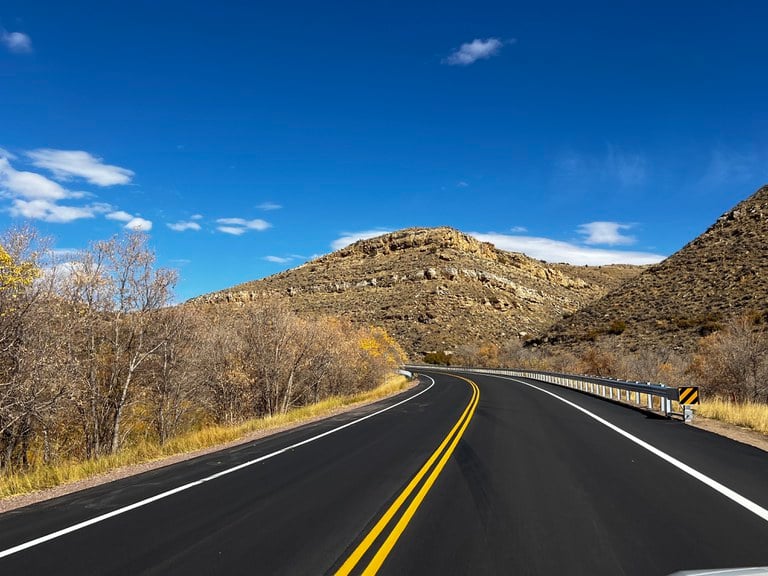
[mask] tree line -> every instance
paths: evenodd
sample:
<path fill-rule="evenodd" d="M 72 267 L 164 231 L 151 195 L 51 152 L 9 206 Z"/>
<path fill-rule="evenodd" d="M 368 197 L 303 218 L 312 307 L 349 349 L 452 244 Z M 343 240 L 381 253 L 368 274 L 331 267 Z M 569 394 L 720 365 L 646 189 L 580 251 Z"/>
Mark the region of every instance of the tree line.
<path fill-rule="evenodd" d="M 259 301 L 238 307 L 172 304 L 177 272 L 158 266 L 145 234 L 132 233 L 97 242 L 57 263 L 50 247 L 31 227 L 9 230 L 0 237 L 0 473 L 18 471 L 37 464 L 96 457 L 117 452 L 126 445 L 148 439 L 162 444 L 179 434 L 214 424 L 233 424 L 254 417 L 277 414 L 332 396 L 373 388 L 406 357 L 401 349 L 382 329 L 354 327 L 335 318 L 298 318 L 281 299 L 266 295 Z"/>
<path fill-rule="evenodd" d="M 427 363 L 466 366 L 505 367 L 580 374 L 664 383 L 675 386 L 700 385 L 709 398 L 715 397 L 734 402 L 751 402 L 768 404 L 768 314 L 757 310 L 733 316 L 716 331 L 700 339 L 695 350 L 687 354 L 661 347 L 632 350 L 617 348 L 609 339 L 573 350 L 544 347 L 529 347 L 516 340 L 500 345 L 493 342 L 460 345 L 452 354 L 433 352 L 426 355 L 424 359 Z"/>

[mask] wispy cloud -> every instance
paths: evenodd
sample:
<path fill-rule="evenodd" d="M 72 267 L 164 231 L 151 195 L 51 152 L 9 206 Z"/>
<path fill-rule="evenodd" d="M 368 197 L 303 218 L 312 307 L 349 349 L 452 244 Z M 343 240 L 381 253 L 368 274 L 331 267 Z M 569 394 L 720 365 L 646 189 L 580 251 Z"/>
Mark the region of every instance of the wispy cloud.
<path fill-rule="evenodd" d="M 4 29 L 0 28 L 0 44 L 4 45 L 10 52 L 17 53 L 31 53 L 33 49 L 31 39 L 28 35 L 20 32 L 10 32 Z"/>
<path fill-rule="evenodd" d="M 261 219 L 257 219 L 249 220 L 241 218 L 220 218 L 215 221 L 219 225 L 216 229 L 222 232 L 233 235 L 241 235 L 250 230 L 263 231 L 269 229 L 272 225 L 268 222 Z"/>
<path fill-rule="evenodd" d="M 130 183 L 135 173 L 128 169 L 113 165 L 104 164 L 103 160 L 84 151 L 70 150 L 38 149 L 26 153 L 34 166 L 48 170 L 59 180 L 67 180 L 77 177 L 84 179 L 92 184 L 103 187 Z"/>
<path fill-rule="evenodd" d="M 178 232 L 182 232 L 188 230 L 192 230 L 197 231 L 201 230 L 201 226 L 198 222 L 194 221 L 180 221 L 175 223 L 167 223 L 167 227 L 172 230 Z"/>
<path fill-rule="evenodd" d="M 642 154 L 626 152 L 615 146 L 609 144 L 604 154 L 586 154 L 570 151 L 560 156 L 556 162 L 555 171 L 557 179 L 568 185 L 584 186 L 595 182 L 629 188 L 644 184 L 647 178 L 648 172 L 647 160 Z"/>
<path fill-rule="evenodd" d="M 217 229 L 220 232 L 232 235 L 239 236 L 245 233 L 247 229 L 243 228 L 230 226 L 218 226 Z"/>
<path fill-rule="evenodd" d="M 634 227 L 632 224 L 624 224 L 615 222 L 601 221 L 597 221 L 580 225 L 578 229 L 579 233 L 585 236 L 584 243 L 590 245 L 607 245 L 611 246 L 620 245 L 631 245 L 636 243 L 636 237 L 622 234 L 622 230 L 628 230 Z"/>
<path fill-rule="evenodd" d="M 269 256 L 265 256 L 263 259 L 269 262 L 276 263 L 280 263 L 282 264 L 287 263 L 292 261 L 294 259 L 291 257 L 282 257 L 270 255 Z"/>
<path fill-rule="evenodd" d="M 390 230 L 382 229 L 378 229 L 374 230 L 370 230 L 355 232 L 343 232 L 342 236 L 332 242 L 331 246 L 333 250 L 339 250 L 360 240 L 367 239 L 386 234 Z"/>
<path fill-rule="evenodd" d="M 709 160 L 700 183 L 710 186 L 717 186 L 729 183 L 745 183 L 757 176 L 761 167 L 764 175 L 765 169 L 765 157 L 762 161 L 753 153 L 745 153 L 719 148 L 711 151 Z"/>
<path fill-rule="evenodd" d="M 514 233 L 515 234 L 519 234 L 527 232 L 528 230 L 526 227 L 522 226 L 514 226 L 510 228 L 510 232 Z"/>
<path fill-rule="evenodd" d="M 505 43 L 514 43 L 516 40 L 502 41 L 501 39 L 492 37 L 485 39 L 475 39 L 470 42 L 462 44 L 461 46 L 442 61 L 445 64 L 455 66 L 467 66 L 472 64 L 481 59 L 487 59 L 499 53 Z"/>
<path fill-rule="evenodd" d="M 485 233 L 471 232 L 470 234 L 479 240 L 492 243 L 499 248 L 507 251 L 523 253 L 530 257 L 550 262 L 564 262 L 576 265 L 594 265 L 627 264 L 643 265 L 656 263 L 664 259 L 663 255 L 643 252 L 599 249 L 541 237 L 523 236 L 494 233 Z"/>
<path fill-rule="evenodd" d="M 124 211 L 114 211 L 106 214 L 107 219 L 119 221 L 124 222 L 128 222 L 133 219 L 133 215 L 130 214 Z"/>
<path fill-rule="evenodd" d="M 269 211 L 280 210 L 283 206 L 279 204 L 272 202 L 268 201 L 260 204 L 256 207 L 260 210 L 265 211 Z"/>

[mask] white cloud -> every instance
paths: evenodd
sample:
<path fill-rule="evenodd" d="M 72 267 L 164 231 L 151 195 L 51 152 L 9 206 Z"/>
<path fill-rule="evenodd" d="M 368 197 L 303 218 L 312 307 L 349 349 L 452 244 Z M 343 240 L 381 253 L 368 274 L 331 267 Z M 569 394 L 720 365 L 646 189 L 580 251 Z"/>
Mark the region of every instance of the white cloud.
<path fill-rule="evenodd" d="M 108 219 L 126 223 L 125 224 L 125 229 L 145 232 L 151 230 L 153 225 L 151 221 L 145 219 L 131 214 L 125 211 L 119 210 L 117 211 L 111 211 L 104 216 Z"/>
<path fill-rule="evenodd" d="M 459 181 L 456 185 L 457 188 L 465 188 L 469 186 L 469 184 L 465 181 Z"/>
<path fill-rule="evenodd" d="M 225 226 L 220 226 L 216 228 L 221 232 L 232 235 L 239 236 L 245 233 L 246 229 L 237 227 Z"/>
<path fill-rule="evenodd" d="M 32 45 L 31 38 L 26 34 L 19 32 L 9 32 L 1 28 L 0 29 L 0 42 L 10 51 L 14 53 L 28 53 L 32 52 Z"/>
<path fill-rule="evenodd" d="M 25 153 L 31 159 L 34 166 L 46 169 L 52 172 L 57 179 L 66 180 L 75 177 L 83 178 L 90 183 L 102 187 L 129 183 L 134 175 L 133 171 L 117 166 L 104 164 L 101 158 L 96 157 L 85 151 L 69 150 L 39 149 Z"/>
<path fill-rule="evenodd" d="M 80 198 L 85 195 L 80 192 L 73 192 L 40 174 L 27 171 L 17 170 L 10 165 L 9 158 L 14 158 L 4 151 L 0 151 L 0 195 L 11 198 L 11 204 L 8 211 L 12 216 L 40 220 L 53 223 L 66 223 L 81 219 L 91 218 L 109 209 L 107 205 L 100 203 L 95 203 L 84 206 L 73 206 L 61 205 L 56 202 L 66 199 Z"/>
<path fill-rule="evenodd" d="M 203 219 L 203 216 L 200 214 L 195 214 L 190 217 L 191 220 L 199 220 Z"/>
<path fill-rule="evenodd" d="M 152 227 L 152 222 L 143 218 L 139 217 L 135 217 L 125 224 L 125 229 L 143 232 L 151 231 Z"/>
<path fill-rule="evenodd" d="M 621 230 L 628 230 L 634 227 L 630 224 L 623 224 L 615 222 L 598 221 L 580 225 L 578 229 L 579 233 L 585 235 L 584 243 L 591 245 L 630 245 L 636 243 L 636 238 L 632 236 L 622 234 Z"/>
<path fill-rule="evenodd" d="M 217 230 L 232 235 L 241 235 L 250 230 L 264 231 L 271 227 L 270 223 L 264 220 L 260 219 L 247 220 L 242 218 L 220 218 L 215 221 L 218 225 Z"/>
<path fill-rule="evenodd" d="M 71 191 L 60 184 L 38 173 L 18 170 L 12 167 L 8 159 L 14 158 L 4 150 L 0 150 L 0 196 L 10 200 L 10 205 L 7 210 L 12 216 L 40 220 L 53 223 L 66 223 L 81 219 L 91 218 L 104 214 L 107 219 L 128 223 L 128 227 L 149 230 L 152 225 L 148 220 L 137 218 L 123 210 L 116 210 L 108 203 L 96 202 L 81 206 L 63 205 L 59 203 L 64 200 L 82 198 L 87 195 L 82 192 Z"/>
<path fill-rule="evenodd" d="M 550 262 L 564 262 L 575 265 L 591 265 L 630 264 L 641 265 L 657 263 L 664 259 L 663 255 L 642 252 L 600 249 L 576 245 L 571 243 L 541 237 L 521 236 L 516 236 L 494 233 L 480 233 L 472 232 L 471 235 L 479 240 L 492 243 L 501 249 L 513 252 L 521 252 L 530 257 Z"/>
<path fill-rule="evenodd" d="M 10 164 L 7 157 L 0 156 L 0 190 L 4 190 L 13 196 L 29 199 L 42 199 L 53 201 L 68 198 L 82 197 L 83 193 L 73 192 L 66 189 L 59 184 L 37 173 L 16 170 Z"/>
<path fill-rule="evenodd" d="M 192 230 L 199 231 L 201 228 L 200 224 L 194 221 L 180 221 L 176 223 L 168 223 L 167 226 L 172 230 L 178 232 L 182 232 L 188 230 Z"/>
<path fill-rule="evenodd" d="M 376 230 L 371 230 L 355 232 L 344 232 L 342 236 L 332 242 L 331 246 L 333 250 L 339 250 L 360 240 L 367 239 L 382 235 L 388 233 L 390 230 L 382 229 L 378 229 Z"/>
<path fill-rule="evenodd" d="M 107 219 L 119 221 L 124 222 L 128 222 L 132 220 L 134 216 L 124 211 L 114 211 L 105 215 Z"/>
<path fill-rule="evenodd" d="M 497 38 L 488 38 L 486 39 L 475 39 L 471 42 L 462 44 L 460 48 L 443 60 L 443 63 L 450 65 L 468 66 L 481 59 L 487 59 L 497 54 L 503 46 L 504 42 Z"/>
<path fill-rule="evenodd" d="M 282 209 L 282 205 L 272 202 L 267 201 L 257 206 L 258 209 L 265 211 L 272 211 Z"/>
<path fill-rule="evenodd" d="M 528 231 L 526 227 L 522 226 L 512 226 L 514 227 L 510 228 L 510 232 L 517 234 L 519 234 L 524 233 Z"/>
<path fill-rule="evenodd" d="M 13 200 L 9 211 L 12 216 L 40 220 L 53 223 L 67 223 L 78 219 L 93 218 L 96 214 L 100 212 L 98 205 L 94 205 L 78 207 L 72 206 L 63 206 L 49 200 L 43 199 L 26 200 L 19 198 Z"/>
<path fill-rule="evenodd" d="M 293 259 L 290 257 L 285 257 L 273 256 L 269 255 L 271 256 L 265 256 L 263 259 L 270 262 L 277 263 L 281 263 L 281 264 L 290 262 Z"/>

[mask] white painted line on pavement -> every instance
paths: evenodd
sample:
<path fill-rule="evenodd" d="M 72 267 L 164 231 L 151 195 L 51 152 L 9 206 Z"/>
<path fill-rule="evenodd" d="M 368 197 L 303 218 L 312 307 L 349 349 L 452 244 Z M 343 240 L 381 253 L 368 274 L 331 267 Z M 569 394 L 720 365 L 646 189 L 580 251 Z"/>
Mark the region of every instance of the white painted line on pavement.
<path fill-rule="evenodd" d="M 395 404 L 343 425 L 260 457 L 195 481 L 172 489 L 101 515 L 4 550 L 0 551 L 0 558 L 2 558 L 87 527 L 170 496 L 261 462 L 320 439 L 381 414 L 412 400 L 431 389 L 435 384 L 435 380 L 429 376 L 423 375 L 432 382 L 427 388 Z"/>
<path fill-rule="evenodd" d="M 764 520 L 768 522 L 768 510 L 738 493 L 661 450 L 582 407 L 554 393 L 524 381 L 511 377 L 488 374 L 487 375 L 509 380 L 532 388 L 549 395 L 578 410 L 641 447 L 662 459 L 736 503 Z"/>

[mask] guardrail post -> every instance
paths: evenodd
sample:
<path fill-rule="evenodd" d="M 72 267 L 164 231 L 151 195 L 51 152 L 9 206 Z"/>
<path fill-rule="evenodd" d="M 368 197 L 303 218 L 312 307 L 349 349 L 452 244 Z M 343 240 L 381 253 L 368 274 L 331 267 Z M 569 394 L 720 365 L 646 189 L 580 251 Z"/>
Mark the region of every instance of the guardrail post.
<path fill-rule="evenodd" d="M 692 406 L 690 405 L 683 405 L 684 415 L 684 422 L 689 423 L 693 421 L 693 413 Z"/>

